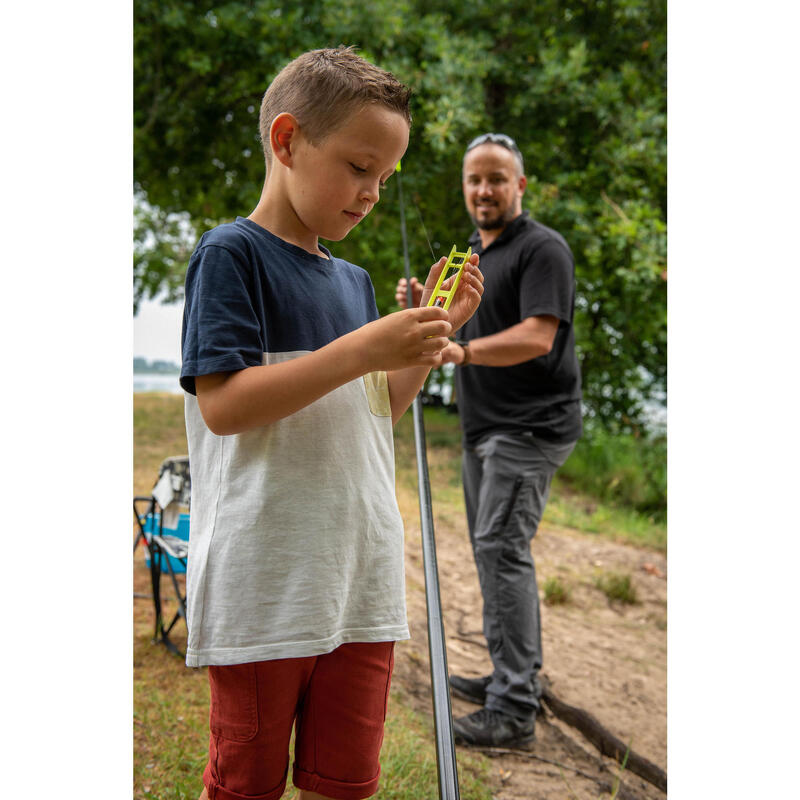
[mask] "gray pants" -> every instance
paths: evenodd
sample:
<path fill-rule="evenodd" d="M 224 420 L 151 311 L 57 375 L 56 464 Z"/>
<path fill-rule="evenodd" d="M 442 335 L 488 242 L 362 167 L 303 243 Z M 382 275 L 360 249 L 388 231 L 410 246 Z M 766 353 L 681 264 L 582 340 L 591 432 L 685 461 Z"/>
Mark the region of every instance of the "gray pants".
<path fill-rule="evenodd" d="M 483 598 L 483 627 L 494 669 L 487 691 L 486 707 L 527 720 L 538 710 L 541 691 L 537 676 L 542 664 L 539 600 L 535 569 L 530 547 L 545 507 L 553 475 L 574 449 L 575 443 L 555 444 L 534 438 L 532 434 L 495 434 L 473 447 L 464 446 L 463 481 L 469 531 Z"/>

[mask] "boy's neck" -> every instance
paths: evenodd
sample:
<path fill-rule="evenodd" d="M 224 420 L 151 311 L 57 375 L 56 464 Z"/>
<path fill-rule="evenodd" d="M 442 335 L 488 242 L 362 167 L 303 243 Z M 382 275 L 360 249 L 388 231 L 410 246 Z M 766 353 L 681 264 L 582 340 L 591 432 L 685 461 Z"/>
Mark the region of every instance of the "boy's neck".
<path fill-rule="evenodd" d="M 247 218 L 264 228 L 274 235 L 287 242 L 295 245 L 312 254 L 327 259 L 328 255 L 320 249 L 318 238 L 310 233 L 300 236 L 298 232 L 297 215 L 286 200 L 275 196 L 279 193 L 269 190 L 269 180 L 262 191 L 260 199 L 256 207 Z"/>

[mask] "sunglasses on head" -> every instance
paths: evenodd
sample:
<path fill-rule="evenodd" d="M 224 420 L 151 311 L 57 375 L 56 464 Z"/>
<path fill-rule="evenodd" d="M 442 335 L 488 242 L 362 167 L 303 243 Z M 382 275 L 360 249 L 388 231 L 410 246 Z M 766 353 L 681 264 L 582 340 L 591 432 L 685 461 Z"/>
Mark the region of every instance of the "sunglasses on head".
<path fill-rule="evenodd" d="M 485 133 L 473 139 L 468 145 L 465 152 L 469 152 L 472 149 L 487 142 L 498 144 L 513 152 L 521 157 L 521 153 L 516 143 L 512 138 L 505 134 L 499 133 Z"/>

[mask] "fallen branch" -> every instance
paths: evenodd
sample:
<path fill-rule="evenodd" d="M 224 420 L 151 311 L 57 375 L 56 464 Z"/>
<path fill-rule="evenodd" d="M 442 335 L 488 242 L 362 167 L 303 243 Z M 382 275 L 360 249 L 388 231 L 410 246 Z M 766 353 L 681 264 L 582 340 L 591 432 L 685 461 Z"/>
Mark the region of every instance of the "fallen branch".
<path fill-rule="evenodd" d="M 584 710 L 567 704 L 554 695 L 546 676 L 540 676 L 542 687 L 542 699 L 556 717 L 582 733 L 603 755 L 613 758 L 622 764 L 627 752 L 626 770 L 637 775 L 667 793 L 667 774 L 657 766 L 628 748 L 624 743 L 610 732 L 593 716 Z"/>
<path fill-rule="evenodd" d="M 570 765 L 540 756 L 526 750 L 494 747 L 483 747 L 478 749 L 490 757 L 495 757 L 501 755 L 509 755 L 543 762 L 557 767 L 562 770 L 561 775 L 563 779 L 563 770 L 568 770 L 595 783 L 599 791 L 612 794 L 614 789 L 610 783 Z M 639 800 L 639 796 L 630 790 L 621 781 L 617 784 L 615 797 L 619 800 Z"/>

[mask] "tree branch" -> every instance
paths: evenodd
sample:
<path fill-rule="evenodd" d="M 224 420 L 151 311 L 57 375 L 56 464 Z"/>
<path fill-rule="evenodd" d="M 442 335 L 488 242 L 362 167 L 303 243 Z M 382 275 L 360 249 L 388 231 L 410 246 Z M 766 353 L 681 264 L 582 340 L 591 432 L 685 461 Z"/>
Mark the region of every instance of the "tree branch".
<path fill-rule="evenodd" d="M 626 769 L 647 781 L 663 791 L 667 791 L 667 774 L 657 766 L 628 748 L 624 743 L 610 732 L 593 716 L 584 710 L 567 704 L 554 695 L 548 679 L 544 676 L 539 676 L 543 687 L 542 699 L 557 718 L 580 731 L 601 753 L 623 763 L 627 752 Z"/>

